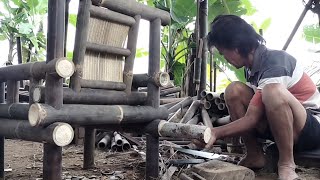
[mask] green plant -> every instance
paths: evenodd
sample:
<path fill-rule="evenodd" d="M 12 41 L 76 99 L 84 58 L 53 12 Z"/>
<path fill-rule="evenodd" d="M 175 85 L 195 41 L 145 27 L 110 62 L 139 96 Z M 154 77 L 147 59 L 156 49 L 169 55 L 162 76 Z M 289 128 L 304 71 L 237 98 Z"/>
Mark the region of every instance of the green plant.
<path fill-rule="evenodd" d="M 16 44 L 16 38 L 21 36 L 23 55 L 24 53 L 24 61 L 35 60 L 33 61 L 42 60 L 45 58 L 44 53 L 46 45 L 45 36 L 43 32 L 43 18 L 47 11 L 47 0 L 8 0 L 1 0 L 2 4 L 4 8 L 4 10 L 0 12 L 0 40 L 8 40 L 9 44 L 9 49 L 7 63 L 12 64 L 13 59 L 15 54 L 14 52 L 14 48 Z M 29 57 L 30 59 L 26 59 Z"/>

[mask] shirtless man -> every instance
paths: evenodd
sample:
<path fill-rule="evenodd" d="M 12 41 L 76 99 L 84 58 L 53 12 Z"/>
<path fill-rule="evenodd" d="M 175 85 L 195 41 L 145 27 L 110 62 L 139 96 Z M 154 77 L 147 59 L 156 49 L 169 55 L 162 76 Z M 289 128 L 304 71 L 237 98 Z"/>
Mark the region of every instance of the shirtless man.
<path fill-rule="evenodd" d="M 302 68 L 294 57 L 283 51 L 273 50 L 267 49 L 264 45 L 265 41 L 251 26 L 238 16 L 230 15 L 222 15 L 215 18 L 211 25 L 211 30 L 208 34 L 207 39 L 209 48 L 216 48 L 219 52 L 229 63 L 237 68 L 245 67 L 246 84 L 239 82 L 233 82 L 226 88 L 225 97 L 230 116 L 233 122 L 223 126 L 212 128 L 212 137 L 206 147 L 210 148 L 216 139 L 241 135 L 247 149 L 247 154 L 240 162 L 241 165 L 251 168 L 260 168 L 264 166 L 266 161 L 262 149 L 257 142 L 257 138 L 266 138 L 275 141 L 279 151 L 278 172 L 279 179 L 290 180 L 299 178 L 295 171 L 295 165 L 293 153 L 297 151 L 310 150 L 319 147 L 320 137 L 320 95 L 315 85 L 307 74 L 303 72 Z"/>

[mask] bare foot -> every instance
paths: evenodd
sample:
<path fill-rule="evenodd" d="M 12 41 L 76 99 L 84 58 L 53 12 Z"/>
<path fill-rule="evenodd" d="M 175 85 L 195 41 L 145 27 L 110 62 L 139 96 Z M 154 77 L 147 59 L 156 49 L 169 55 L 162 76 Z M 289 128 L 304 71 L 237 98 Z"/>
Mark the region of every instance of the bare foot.
<path fill-rule="evenodd" d="M 296 178 L 298 178 L 298 176 L 295 171 L 295 165 L 278 165 L 278 171 L 279 179 L 282 180 L 292 180 Z"/>
<path fill-rule="evenodd" d="M 238 165 L 240 165 L 253 169 L 259 169 L 264 167 L 266 163 L 266 157 L 265 159 L 264 155 L 247 155 L 247 154 L 239 161 Z"/>

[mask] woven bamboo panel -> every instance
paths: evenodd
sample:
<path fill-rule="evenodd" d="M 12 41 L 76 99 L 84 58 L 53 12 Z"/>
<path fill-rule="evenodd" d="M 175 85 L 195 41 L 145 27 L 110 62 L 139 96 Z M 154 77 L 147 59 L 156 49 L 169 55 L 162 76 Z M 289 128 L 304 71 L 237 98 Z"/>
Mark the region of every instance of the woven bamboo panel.
<path fill-rule="evenodd" d="M 111 54 L 104 54 L 93 52 L 87 51 L 85 57 L 84 56 L 83 73 L 82 78 L 89 80 L 99 80 L 106 81 L 123 82 L 123 73 L 124 57 Z M 88 38 L 88 42 L 96 43 L 101 44 L 118 47 L 124 47 L 126 42 L 127 37 L 128 35 L 129 27 L 123 25 L 105 21 L 98 19 L 94 18 L 90 18 L 89 25 Z"/>

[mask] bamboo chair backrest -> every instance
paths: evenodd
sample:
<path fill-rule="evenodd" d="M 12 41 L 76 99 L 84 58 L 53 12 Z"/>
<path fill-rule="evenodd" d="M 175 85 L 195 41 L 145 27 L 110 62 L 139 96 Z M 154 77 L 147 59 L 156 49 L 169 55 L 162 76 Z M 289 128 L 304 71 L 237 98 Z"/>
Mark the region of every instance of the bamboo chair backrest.
<path fill-rule="evenodd" d="M 138 32 L 140 18 L 136 19 L 132 17 L 98 6 L 92 4 L 91 0 L 81 0 L 79 6 L 74 52 L 73 61 L 77 67 L 76 72 L 70 80 L 71 87 L 76 90 L 80 90 L 82 88 L 94 88 L 114 90 L 131 90 L 132 74 L 128 74 L 131 76 L 131 80 L 126 80 L 128 75 L 124 70 L 132 73 L 133 63 L 136 47 Z M 132 65 L 126 68 L 125 61 L 129 61 Z"/>

